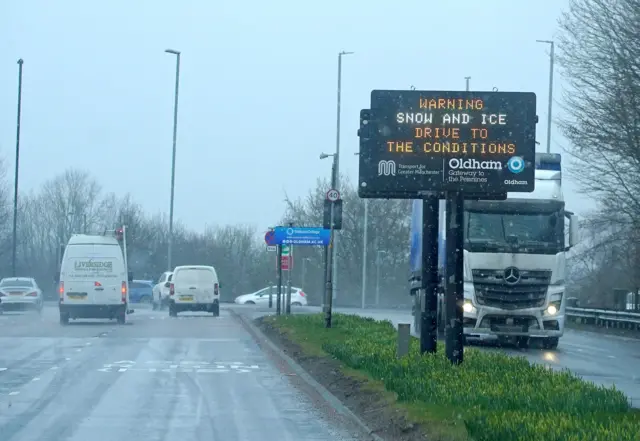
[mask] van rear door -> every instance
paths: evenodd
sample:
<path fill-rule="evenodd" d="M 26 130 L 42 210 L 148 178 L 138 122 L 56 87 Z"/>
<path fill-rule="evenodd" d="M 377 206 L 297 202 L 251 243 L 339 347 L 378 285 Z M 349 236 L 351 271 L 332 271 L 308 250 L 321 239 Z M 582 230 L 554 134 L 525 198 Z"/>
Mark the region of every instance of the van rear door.
<path fill-rule="evenodd" d="M 204 267 L 188 267 L 177 269 L 173 276 L 174 288 L 174 299 L 176 303 L 213 303 L 215 286 L 218 282 L 216 273 L 212 268 Z"/>
<path fill-rule="evenodd" d="M 112 245 L 98 244 L 81 244 L 68 246 L 63 266 L 64 278 L 65 304 L 81 304 L 110 305 L 122 303 L 123 281 L 125 284 L 124 288 L 126 293 L 126 277 L 121 249 L 117 244 Z"/>

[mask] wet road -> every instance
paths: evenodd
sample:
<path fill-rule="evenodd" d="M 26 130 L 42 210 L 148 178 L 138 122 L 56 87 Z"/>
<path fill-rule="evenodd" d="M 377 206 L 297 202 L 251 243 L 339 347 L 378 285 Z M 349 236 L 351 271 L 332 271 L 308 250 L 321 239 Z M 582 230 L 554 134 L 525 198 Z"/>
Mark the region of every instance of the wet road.
<path fill-rule="evenodd" d="M 254 441 L 355 440 L 360 438 L 315 405 L 311 398 L 297 389 L 255 342 L 242 325 L 224 307 L 219 318 L 202 313 L 169 318 L 167 312 L 138 308 L 126 326 L 104 321 L 73 322 L 67 327 L 59 326 L 56 307 L 46 306 L 42 318 L 32 313 L 0 315 L 0 440 L 5 441 L 107 441 L 138 439 L 149 441 Z"/>
<path fill-rule="evenodd" d="M 565 328 L 565 332 L 556 351 L 533 347 L 528 349 L 502 348 L 486 345 L 474 347 L 489 351 L 498 351 L 512 355 L 526 357 L 529 361 L 547 365 L 554 369 L 568 369 L 581 376 L 585 380 L 609 387 L 614 385 L 631 399 L 634 407 L 640 407 L 640 339 L 616 336 Z M 395 310 L 362 310 L 353 308 L 337 308 L 333 311 L 371 317 L 378 320 L 391 320 L 397 327 L 397 323 L 410 323 L 413 330 L 413 317 L 409 311 Z M 258 316 L 269 312 L 268 308 L 252 306 L 238 305 L 237 308 L 251 309 L 253 315 Z M 294 311 L 301 313 L 321 312 L 320 307 L 294 307 Z"/>

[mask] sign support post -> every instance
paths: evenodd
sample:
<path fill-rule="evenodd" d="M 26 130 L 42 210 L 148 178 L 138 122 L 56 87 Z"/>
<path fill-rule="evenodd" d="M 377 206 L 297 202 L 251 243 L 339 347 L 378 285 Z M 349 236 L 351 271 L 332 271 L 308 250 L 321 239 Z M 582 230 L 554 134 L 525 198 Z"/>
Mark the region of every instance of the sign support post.
<path fill-rule="evenodd" d="M 331 206 L 330 221 L 330 239 L 328 247 L 326 271 L 327 273 L 325 299 L 325 328 L 332 328 L 332 305 L 333 301 L 332 270 L 332 261 L 334 241 L 334 204 L 332 200 Z"/>
<path fill-rule="evenodd" d="M 464 241 L 463 218 L 464 198 L 461 192 L 447 192 L 445 201 L 447 226 L 446 231 L 446 255 L 445 278 L 445 309 L 446 313 L 445 334 L 445 347 L 447 358 L 454 364 L 461 364 L 463 360 L 464 331 L 463 324 L 464 283 L 463 278 L 463 251 Z"/>
<path fill-rule="evenodd" d="M 288 266 L 287 277 L 287 290 L 286 297 L 285 312 L 287 315 L 291 314 L 291 275 L 292 269 L 293 249 L 293 245 L 290 245 L 289 248 Z M 289 222 L 289 227 L 293 227 L 293 222 Z"/>
<path fill-rule="evenodd" d="M 277 303 L 276 310 L 276 314 L 279 315 L 281 314 L 281 306 L 282 284 L 282 245 L 278 245 L 277 252 L 277 264 L 278 272 L 277 270 L 278 276 L 277 288 L 276 303 Z"/>
<path fill-rule="evenodd" d="M 439 280 L 438 269 L 438 247 L 434 245 L 438 243 L 439 207 L 439 199 L 434 195 L 423 199 L 422 204 L 422 272 L 421 277 L 423 290 L 419 293 L 420 298 L 420 353 L 436 353 L 437 349 L 438 287 Z"/>

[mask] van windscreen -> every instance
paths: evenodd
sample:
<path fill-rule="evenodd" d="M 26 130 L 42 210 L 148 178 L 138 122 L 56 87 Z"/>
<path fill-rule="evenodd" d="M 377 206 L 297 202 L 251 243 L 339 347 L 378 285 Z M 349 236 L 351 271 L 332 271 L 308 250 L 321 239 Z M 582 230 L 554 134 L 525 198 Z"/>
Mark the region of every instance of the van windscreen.
<path fill-rule="evenodd" d="M 188 269 L 183 269 L 179 271 L 174 279 L 174 283 L 193 285 L 211 285 L 215 283 L 214 276 L 213 272 L 209 269 L 203 268 L 192 268 Z"/>

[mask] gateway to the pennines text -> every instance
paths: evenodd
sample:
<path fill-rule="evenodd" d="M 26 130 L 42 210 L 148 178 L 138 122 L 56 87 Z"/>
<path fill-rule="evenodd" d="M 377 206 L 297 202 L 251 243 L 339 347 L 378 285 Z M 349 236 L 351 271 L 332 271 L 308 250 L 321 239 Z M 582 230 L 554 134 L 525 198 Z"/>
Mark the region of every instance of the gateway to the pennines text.
<path fill-rule="evenodd" d="M 428 192 L 461 191 L 469 193 L 502 194 L 506 192 L 531 192 L 534 187 L 536 104 L 535 93 L 525 92 L 410 91 L 373 90 L 371 97 L 371 106 L 366 123 L 361 120 L 360 177 L 359 194 L 363 197 L 394 197 L 401 195 L 411 197 Z"/>

